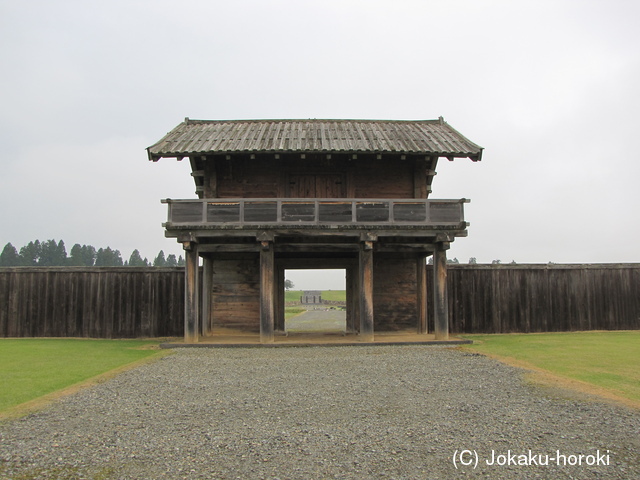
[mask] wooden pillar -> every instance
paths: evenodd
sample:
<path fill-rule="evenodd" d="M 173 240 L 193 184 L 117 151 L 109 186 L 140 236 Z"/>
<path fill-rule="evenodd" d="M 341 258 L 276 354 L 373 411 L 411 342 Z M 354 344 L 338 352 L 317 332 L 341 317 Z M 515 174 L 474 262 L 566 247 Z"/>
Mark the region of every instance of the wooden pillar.
<path fill-rule="evenodd" d="M 448 309 L 447 284 L 447 264 L 446 251 L 449 247 L 449 242 L 438 242 L 434 253 L 433 270 L 433 283 L 434 321 L 434 331 L 436 340 L 447 340 L 449 336 Z"/>
<path fill-rule="evenodd" d="M 193 343 L 198 342 L 199 337 L 198 324 L 199 313 L 198 288 L 198 247 L 196 242 L 184 242 L 183 245 L 185 252 L 185 326 L 184 334 L 185 343 Z"/>
<path fill-rule="evenodd" d="M 428 299 L 426 280 L 426 258 L 420 255 L 417 260 L 417 286 L 416 284 L 417 292 L 417 334 L 424 334 L 428 333 L 427 322 L 427 297 Z"/>
<path fill-rule="evenodd" d="M 373 242 L 370 241 L 360 242 L 359 261 L 359 292 L 360 334 L 361 340 L 367 342 L 372 342 L 374 338 L 374 323 L 373 300 Z"/>
<path fill-rule="evenodd" d="M 210 336 L 213 330 L 212 299 L 213 262 L 213 258 L 211 255 L 203 256 L 202 301 L 201 330 L 201 335 L 206 336 Z"/>
<path fill-rule="evenodd" d="M 275 314 L 274 309 L 275 287 L 274 254 L 273 242 L 269 241 L 262 241 L 260 252 L 260 339 L 261 343 L 274 343 L 274 320 Z"/>
<path fill-rule="evenodd" d="M 276 267 L 276 289 L 275 296 L 276 300 L 274 309 L 275 313 L 275 331 L 284 332 L 285 330 L 285 269 L 281 267 Z"/>
<path fill-rule="evenodd" d="M 346 302 L 346 333 L 356 333 L 356 321 L 358 313 L 357 302 L 358 294 L 357 296 L 356 280 L 356 276 L 354 273 L 352 266 L 348 266 L 345 270 Z"/>

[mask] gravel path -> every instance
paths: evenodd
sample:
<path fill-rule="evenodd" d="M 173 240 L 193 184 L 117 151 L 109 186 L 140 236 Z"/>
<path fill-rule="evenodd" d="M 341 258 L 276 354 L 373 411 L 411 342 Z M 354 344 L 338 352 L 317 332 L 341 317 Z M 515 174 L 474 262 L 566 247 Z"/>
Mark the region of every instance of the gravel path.
<path fill-rule="evenodd" d="M 532 478 L 629 479 L 640 478 L 640 412 L 584 398 L 578 398 L 524 383 L 522 371 L 480 356 L 443 347 L 423 346 L 342 347 L 254 349 L 178 349 L 176 353 L 73 395 L 30 417 L 0 424 L 0 478 L 111 479 L 275 479 L 367 479 Z M 544 454 L 554 458 L 558 449 L 570 462 L 583 453 L 582 465 L 560 467 L 550 457 L 547 465 L 487 465 L 493 449 L 496 454 L 527 454 L 531 449 L 536 461 L 545 463 Z M 452 460 L 456 449 L 476 450 L 479 465 L 456 469 Z M 465 452 L 462 461 L 474 460 L 473 452 Z M 596 460 L 599 449 L 601 465 L 583 465 Z"/>

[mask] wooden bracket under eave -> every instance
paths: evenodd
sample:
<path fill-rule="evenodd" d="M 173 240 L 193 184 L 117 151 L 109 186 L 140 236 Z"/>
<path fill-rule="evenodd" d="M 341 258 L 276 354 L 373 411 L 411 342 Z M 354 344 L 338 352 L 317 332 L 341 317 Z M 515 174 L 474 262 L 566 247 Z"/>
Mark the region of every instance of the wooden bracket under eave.
<path fill-rule="evenodd" d="M 272 242 L 274 239 L 274 233 L 269 231 L 258 231 L 256 235 L 256 240 L 260 242 Z"/>
<path fill-rule="evenodd" d="M 368 242 L 377 241 L 378 239 L 378 235 L 379 234 L 368 231 L 366 232 L 361 232 L 360 237 L 360 241 L 364 242 Z"/>

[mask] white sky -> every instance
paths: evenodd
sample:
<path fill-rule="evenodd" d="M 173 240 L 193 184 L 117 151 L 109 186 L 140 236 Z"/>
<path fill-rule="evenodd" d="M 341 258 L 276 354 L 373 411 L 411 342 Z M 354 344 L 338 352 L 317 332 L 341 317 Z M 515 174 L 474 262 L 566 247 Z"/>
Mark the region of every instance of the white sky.
<path fill-rule="evenodd" d="M 480 262 L 638 262 L 640 154 L 636 145 L 640 129 L 640 2 L 633 0 L 537 0 L 533 1 L 485 0 L 321 0 L 192 0 L 28 1 L 0 0 L 0 140 L 2 148 L 0 183 L 0 248 L 10 241 L 18 248 L 31 240 L 64 239 L 68 252 L 74 243 L 118 248 L 126 260 L 135 247 L 151 260 L 161 248 L 167 253 L 182 253 L 175 241 L 162 236 L 166 209 L 159 199 L 195 197 L 188 163 L 165 159 L 155 164 L 147 161 L 145 149 L 187 117 L 204 119 L 299 118 L 434 119 L 441 115 L 455 128 L 485 149 L 483 162 L 441 160 L 433 186 L 433 198 L 472 198 L 466 209 L 470 237 L 455 241 L 448 255 L 466 263 L 472 255 Z"/>

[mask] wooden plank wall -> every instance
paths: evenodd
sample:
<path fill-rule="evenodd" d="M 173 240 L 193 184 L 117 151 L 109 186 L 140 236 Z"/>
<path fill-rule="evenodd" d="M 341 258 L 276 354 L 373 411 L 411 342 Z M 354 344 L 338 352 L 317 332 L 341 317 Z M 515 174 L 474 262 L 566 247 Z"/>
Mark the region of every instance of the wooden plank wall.
<path fill-rule="evenodd" d="M 0 268 L 0 337 L 82 337 L 115 338 L 182 336 L 184 313 L 184 272 L 182 268 L 143 268 L 121 267 L 81 268 L 50 267 L 46 268 Z M 451 333 L 481 333 L 640 329 L 640 264 L 598 265 L 448 265 L 448 280 L 450 328 Z M 259 292 L 257 259 L 247 257 L 213 262 L 218 281 L 213 282 L 215 324 L 257 329 L 259 324 Z M 389 330 L 415 327 L 415 261 L 374 256 L 374 308 L 376 328 Z M 428 301 L 429 331 L 433 331 L 432 301 Z M 431 298 L 431 268 L 428 268 L 428 298 Z"/>
<path fill-rule="evenodd" d="M 383 331 L 394 331 L 415 328 L 417 316 L 416 277 L 417 271 L 415 258 L 403 258 L 390 255 L 376 254 L 374 258 L 373 306 L 374 316 L 374 330 Z"/>
<path fill-rule="evenodd" d="M 215 194 L 221 198 L 273 198 L 290 196 L 289 185 L 293 175 L 340 175 L 345 179 L 344 194 L 349 198 L 413 198 L 415 193 L 414 175 L 416 170 L 415 160 L 398 161 L 391 169 L 387 160 L 365 159 L 352 160 L 345 157 L 326 159 L 326 155 L 309 155 L 303 160 L 298 157 L 276 160 L 268 155 L 258 160 L 251 160 L 243 158 L 235 158 L 231 160 L 218 160 L 214 170 L 210 167 L 205 170 L 205 184 L 210 185 L 215 175 Z M 207 195 L 213 195 L 213 189 L 207 188 Z M 315 193 L 321 197 L 326 196 L 319 192 Z"/>
<path fill-rule="evenodd" d="M 89 268 L 45 267 L 41 268 L 0 268 L 0 337 L 69 337 L 124 338 L 178 336 L 183 335 L 184 303 L 184 268 L 93 267 Z"/>
<path fill-rule="evenodd" d="M 454 333 L 492 333 L 640 329 L 640 264 L 550 265 L 448 265 L 448 291 L 450 331 Z M 427 279 L 431 282 L 431 267 Z M 429 309 L 429 318 L 432 324 L 432 313 Z"/>
<path fill-rule="evenodd" d="M 260 268 L 258 255 L 225 255 L 224 259 L 214 257 L 213 262 L 212 299 L 213 327 L 224 327 L 239 328 L 251 331 L 259 331 L 260 301 Z"/>

